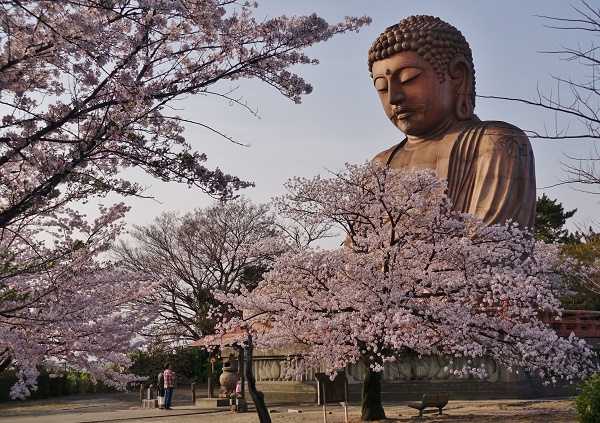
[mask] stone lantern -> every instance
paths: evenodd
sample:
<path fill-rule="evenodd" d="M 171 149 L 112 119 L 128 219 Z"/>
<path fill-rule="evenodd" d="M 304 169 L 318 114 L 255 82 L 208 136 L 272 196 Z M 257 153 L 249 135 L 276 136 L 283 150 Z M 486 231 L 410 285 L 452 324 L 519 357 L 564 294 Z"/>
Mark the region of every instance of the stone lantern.
<path fill-rule="evenodd" d="M 229 397 L 231 394 L 236 392 L 236 386 L 240 378 L 238 372 L 239 366 L 238 361 L 235 357 L 234 354 L 230 354 L 228 359 L 223 365 L 223 371 L 220 376 L 219 380 L 221 387 L 220 393 L 219 397 Z"/>

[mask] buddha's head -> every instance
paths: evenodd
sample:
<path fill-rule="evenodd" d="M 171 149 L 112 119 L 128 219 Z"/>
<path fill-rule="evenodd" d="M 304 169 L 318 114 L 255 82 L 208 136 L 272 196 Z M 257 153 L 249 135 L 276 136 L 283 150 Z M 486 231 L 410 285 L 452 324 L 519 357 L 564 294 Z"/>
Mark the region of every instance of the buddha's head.
<path fill-rule="evenodd" d="M 473 118 L 475 101 L 475 77 L 471 50 L 463 35 L 454 27 L 438 18 L 430 16 L 411 16 L 388 28 L 375 40 L 369 51 L 368 62 L 373 81 L 385 111 L 392 122 L 407 135 L 422 136 L 442 130 L 456 120 L 467 120 Z"/>

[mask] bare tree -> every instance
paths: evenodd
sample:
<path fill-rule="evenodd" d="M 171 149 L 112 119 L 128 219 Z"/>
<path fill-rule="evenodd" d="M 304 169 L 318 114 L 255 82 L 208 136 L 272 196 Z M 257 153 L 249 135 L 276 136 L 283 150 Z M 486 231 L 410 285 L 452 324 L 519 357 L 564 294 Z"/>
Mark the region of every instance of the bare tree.
<path fill-rule="evenodd" d="M 563 46 L 556 50 L 542 52 L 559 56 L 561 60 L 578 62 L 582 68 L 582 78 L 578 79 L 556 75 L 551 75 L 557 85 L 555 91 L 545 92 L 538 88 L 537 97 L 531 100 L 498 96 L 481 96 L 479 97 L 515 101 L 543 108 L 579 121 L 584 129 L 582 132 L 574 133 L 571 125 L 559 126 L 552 132 L 547 129 L 543 134 L 532 130 L 526 131 L 531 138 L 560 139 L 580 139 L 585 138 L 600 139 L 600 87 L 598 83 L 600 75 L 600 58 L 598 54 L 599 46 L 595 44 L 595 37 L 600 36 L 600 8 L 585 0 L 580 0 L 579 6 L 572 5 L 575 14 L 573 18 L 565 17 L 539 16 L 548 22 L 545 26 L 551 29 L 567 31 L 576 31 L 581 34 L 581 41 L 575 47 Z M 561 164 L 570 177 L 562 184 L 579 184 L 589 187 L 582 189 L 586 192 L 600 195 L 600 190 L 588 189 L 600 186 L 600 153 L 596 144 L 586 156 L 578 157 L 566 155 L 567 160 Z"/>
<path fill-rule="evenodd" d="M 256 205 L 243 198 L 224 203 L 220 202 L 205 208 L 199 208 L 182 216 L 175 213 L 163 213 L 147 226 L 133 226 L 131 242 L 121 241 L 114 250 L 117 257 L 128 268 L 148 275 L 155 280 L 160 280 L 160 288 L 155 295 L 162 298 L 160 331 L 170 339 L 198 339 L 213 332 L 216 320 L 210 316 L 210 307 L 216 304 L 211 291 L 217 289 L 224 292 L 237 293 L 242 285 L 251 291 L 261 278 L 263 271 L 267 269 L 272 259 L 272 252 L 261 253 L 249 252 L 244 246 L 267 242 L 276 235 L 277 227 L 267 205 Z"/>

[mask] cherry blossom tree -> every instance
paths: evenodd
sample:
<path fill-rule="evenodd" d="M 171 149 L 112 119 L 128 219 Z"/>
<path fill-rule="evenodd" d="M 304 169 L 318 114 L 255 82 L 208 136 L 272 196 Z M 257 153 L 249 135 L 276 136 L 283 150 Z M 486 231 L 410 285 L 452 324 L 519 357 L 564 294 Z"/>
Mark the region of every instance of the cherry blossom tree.
<path fill-rule="evenodd" d="M 445 194 L 446 182 L 435 177 L 432 171 L 395 171 L 372 162 L 361 166 L 349 166 L 329 179 L 293 179 L 287 186 L 289 193 L 274 201 L 280 213 L 311 222 L 334 222 L 347 233 L 346 248 L 327 250 L 310 247 L 296 247 L 290 242 L 288 252 L 280 257 L 255 290 L 238 295 L 222 294 L 216 296 L 244 313 L 244 317 L 232 319 L 221 327 L 225 331 L 243 328 L 252 333 L 256 348 L 264 349 L 293 345 L 302 356 L 299 366 L 290 366 L 290 374 L 325 364 L 331 374 L 350 363 L 363 362 L 365 373 L 362 396 L 362 420 L 378 420 L 386 417 L 381 402 L 381 375 L 384 363 L 402 359 L 404 353 L 468 358 L 491 357 L 513 370 L 523 367 L 526 372 L 537 372 L 541 377 L 571 379 L 585 376 L 590 368 L 592 353 L 583 340 L 573 337 L 562 339 L 542 321 L 542 316 L 561 316 L 560 304 L 552 292 L 561 272 L 568 272 L 568 263 L 558 260 L 558 247 L 535 242 L 532 236 L 511 224 L 486 227 L 476 216 L 453 213 L 450 200 Z M 455 375 L 471 374 L 483 377 L 486 370 L 470 360 L 465 365 L 451 364 L 449 368 Z M 287 243 L 285 238 L 273 242 Z"/>
<path fill-rule="evenodd" d="M 112 387 L 123 388 L 126 382 L 135 379 L 134 375 L 121 374 L 120 370 L 131 363 L 126 354 L 139 347 L 142 340 L 135 335 L 155 318 L 158 305 L 147 302 L 149 295 L 157 286 L 146 277 L 121 269 L 114 264 L 104 263 L 98 259 L 112 244 L 122 228 L 121 218 L 128 208 L 119 203 L 111 208 L 100 208 L 101 216 L 89 224 L 76 211 L 66 216 L 49 216 L 37 219 L 37 224 L 30 222 L 16 231 L 13 225 L 2 229 L 0 240 L 1 254 L 0 294 L 0 371 L 7 369 L 12 363 L 18 366 L 18 380 L 11 390 L 11 397 L 24 398 L 37 388 L 38 366 L 50 367 L 64 361 L 70 368 L 88 371 L 94 380 L 99 378 Z M 47 240 L 49 230 L 54 237 L 51 243 Z"/>
<path fill-rule="evenodd" d="M 313 88 L 289 69 L 296 64 L 316 64 L 302 50 L 346 31 L 355 31 L 369 22 L 369 18 L 348 18 L 342 23 L 332 25 L 315 15 L 256 20 L 251 12 L 258 5 L 227 0 L 59 0 L 55 1 L 1 0 L 0 5 L 0 318 L 0 371 L 15 363 L 22 369 L 14 395 L 22 396 L 35 387 L 35 366 L 44 360 L 63 357 L 98 376 L 108 373 L 118 383 L 118 375 L 102 365 L 107 362 L 124 363 L 123 351 L 135 344 L 131 339 L 153 314 L 145 297 L 154 285 L 143 276 L 127 273 L 99 259 L 121 229 L 119 222 L 127 208 L 119 204 L 102 208 L 96 221 L 78 212 L 75 203 L 114 193 L 126 196 L 145 196 L 143 184 L 122 175 L 125 169 L 135 167 L 160 180 L 188 184 L 221 199 L 231 198 L 236 190 L 252 184 L 218 170 L 204 167 L 206 157 L 182 136 L 184 125 L 195 125 L 229 138 L 209 122 L 183 120 L 173 112 L 173 103 L 190 95 L 211 95 L 253 111 L 239 101 L 218 81 L 236 81 L 243 78 L 258 78 L 296 103 Z"/>
<path fill-rule="evenodd" d="M 227 198 L 234 190 L 251 185 L 216 169 L 211 171 L 202 165 L 206 157 L 192 148 L 182 135 L 184 123 L 199 125 L 225 136 L 208 122 L 187 122 L 174 114 L 169 104 L 191 94 L 214 95 L 235 103 L 226 90 L 220 91 L 219 81 L 234 81 L 244 78 L 258 78 L 296 102 L 313 88 L 301 78 L 287 69 L 295 65 L 318 63 L 302 53 L 303 49 L 340 33 L 357 30 L 371 20 L 367 18 L 346 18 L 346 22 L 331 26 L 317 15 L 273 18 L 257 22 L 252 15 L 254 5 L 228 0 L 118 0 L 48 1 L 8 0 L 0 2 L 0 105 L 3 115 L 0 125 L 0 227 L 41 212 L 50 211 L 70 201 L 113 192 L 125 195 L 142 195 L 144 186 L 119 176 L 123 168 L 136 167 L 163 181 L 175 181 L 198 187 L 212 195 Z"/>

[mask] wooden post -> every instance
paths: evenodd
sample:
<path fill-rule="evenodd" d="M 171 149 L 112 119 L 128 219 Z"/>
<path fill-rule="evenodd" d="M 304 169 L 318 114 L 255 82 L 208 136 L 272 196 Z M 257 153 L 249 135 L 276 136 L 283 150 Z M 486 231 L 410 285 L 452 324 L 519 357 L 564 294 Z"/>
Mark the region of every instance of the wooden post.
<path fill-rule="evenodd" d="M 240 376 L 241 384 L 241 397 L 245 397 L 245 386 L 244 388 L 245 382 L 245 363 L 244 348 L 240 347 L 239 350 L 239 354 L 238 359 L 239 365 L 238 366 Z"/>
<path fill-rule="evenodd" d="M 347 409 L 348 403 L 346 402 L 340 402 L 340 404 L 344 409 L 344 421 L 347 423 L 348 423 L 348 413 Z"/>
<path fill-rule="evenodd" d="M 348 409 L 347 411 L 348 403 L 348 381 L 347 376 L 345 380 L 344 393 L 344 401 L 345 399 L 343 406 L 344 406 L 345 418 L 345 423 L 348 423 Z"/>
<path fill-rule="evenodd" d="M 326 402 L 325 383 L 322 383 L 323 399 L 323 411 L 324 423 L 327 423 L 327 419 Z"/>
<path fill-rule="evenodd" d="M 213 355 L 212 350 L 209 354 L 209 358 L 208 379 L 208 398 L 213 398 Z"/>
<path fill-rule="evenodd" d="M 139 395 L 140 397 L 140 404 L 143 404 L 144 394 L 144 384 L 142 383 L 140 383 Z"/>
<path fill-rule="evenodd" d="M 196 400 L 196 395 L 195 382 L 192 382 L 191 384 L 192 400 L 193 404 L 195 404 Z"/>

